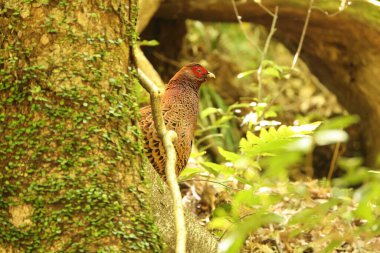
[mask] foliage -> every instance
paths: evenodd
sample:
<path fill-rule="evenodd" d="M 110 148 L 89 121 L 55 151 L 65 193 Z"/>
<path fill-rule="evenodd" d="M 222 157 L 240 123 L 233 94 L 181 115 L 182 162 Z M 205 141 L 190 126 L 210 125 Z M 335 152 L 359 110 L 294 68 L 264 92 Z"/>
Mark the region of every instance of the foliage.
<path fill-rule="evenodd" d="M 305 166 L 307 158 L 317 145 L 326 145 L 347 142 L 348 136 L 344 129 L 358 122 L 358 116 L 341 116 L 320 122 L 310 122 L 303 120 L 304 125 L 296 125 L 288 126 L 277 122 L 279 126 L 266 119 L 276 117 L 276 107 L 268 108 L 268 104 L 252 102 L 248 104 L 237 104 L 219 109 L 212 107 L 207 108 L 201 112 L 201 118 L 213 117 L 213 124 L 209 125 L 207 130 L 211 129 L 228 128 L 231 120 L 237 120 L 247 125 L 246 136 L 240 139 L 238 152 L 228 151 L 219 146 L 218 151 L 226 162 L 220 163 L 205 161 L 201 163 L 207 174 L 198 169 L 185 172 L 182 177 L 187 179 L 197 175 L 205 175 L 208 180 L 229 186 L 226 190 L 230 195 L 230 201 L 219 206 L 215 211 L 209 227 L 217 231 L 222 238 L 220 245 L 220 252 L 237 252 L 241 249 L 248 236 L 264 227 L 271 226 L 282 228 L 271 236 L 284 236 L 284 230 L 290 238 L 299 238 L 318 230 L 330 231 L 322 236 L 315 236 L 311 245 L 316 250 L 331 252 L 336 248 L 359 237 L 369 240 L 374 236 L 379 234 L 378 213 L 377 207 L 380 203 L 377 197 L 379 190 L 375 183 L 378 179 L 378 175 L 366 168 L 360 166 L 360 161 L 352 159 L 339 159 L 339 167 L 346 171 L 345 176 L 334 180 L 332 186 L 327 182 L 316 182 L 314 188 L 320 187 L 329 193 L 317 203 L 313 202 L 313 192 L 309 192 L 310 182 L 289 183 L 289 169 L 295 166 L 300 167 Z M 291 214 L 277 207 L 289 204 L 289 200 L 297 206 Z M 234 110 L 249 109 L 246 115 L 240 119 L 235 115 Z M 213 134 L 208 138 L 223 138 L 223 134 Z M 340 231 L 334 224 L 338 222 L 346 230 Z M 232 186 L 237 186 L 238 190 L 227 190 Z M 354 190 L 351 186 L 363 185 L 359 188 Z M 298 250 L 306 250 L 299 245 Z M 367 208 L 373 204 L 376 208 Z M 361 225 L 352 225 L 360 221 Z"/>
<path fill-rule="evenodd" d="M 333 146 L 337 150 L 349 140 L 348 127 L 358 122 L 358 116 L 335 117 L 345 113 L 336 100 L 310 73 L 300 61 L 295 69 L 290 69 L 294 56 L 277 42 L 271 41 L 269 50 L 262 64 L 262 70 L 259 77 L 260 54 L 248 40 L 256 45 L 263 45 L 266 32 L 256 25 L 242 23 L 247 37 L 236 24 L 210 24 L 196 21 L 188 23 L 187 49 L 183 52 L 193 52 L 187 59 L 198 57 L 213 70 L 220 70 L 215 81 L 222 80 L 213 87 L 202 87 L 200 123 L 196 141 L 198 152 L 192 157 L 198 159 L 201 166 L 188 168 L 181 174 L 181 180 L 193 180 L 193 184 L 198 188 L 197 181 L 207 180 L 217 191 L 215 203 L 219 204 L 213 213 L 209 227 L 221 237 L 220 250 L 226 252 L 239 252 L 244 243 L 243 252 L 285 252 L 293 250 L 299 252 L 329 252 L 335 251 L 347 252 L 349 246 L 371 253 L 378 249 L 375 238 L 378 234 L 378 190 L 375 185 L 379 174 L 363 166 L 360 158 L 342 158 L 340 152 L 331 151 L 338 159 L 329 162 L 330 170 L 337 166 L 345 174 L 330 181 L 324 179 L 311 181 L 306 176 L 308 170 L 313 170 L 313 157 L 317 148 Z M 259 249 L 250 247 L 254 241 L 264 247 L 262 242 L 269 239 L 279 246 Z M 241 97 L 234 97 L 235 104 L 225 103 L 235 94 L 233 89 L 242 89 Z M 262 99 L 258 101 L 258 77 L 262 83 Z M 294 176 L 294 171 L 302 175 Z"/>
<path fill-rule="evenodd" d="M 235 118 L 234 110 L 246 106 L 242 104 L 237 105 L 227 106 L 221 97 L 211 87 L 203 86 L 201 89 L 201 93 L 202 101 L 200 107 L 201 111 L 198 122 L 198 128 L 195 135 L 197 136 L 196 140 L 196 144 L 200 152 L 204 151 L 211 147 L 220 146 L 226 147 L 230 150 L 236 151 L 238 147 L 237 144 L 241 136 L 237 122 Z"/>
<path fill-rule="evenodd" d="M 279 236 L 284 237 L 285 230 L 289 238 L 298 238 L 319 230 L 323 231 L 320 236 L 314 235 L 313 240 L 310 244 L 316 251 L 331 252 L 336 248 L 359 237 L 368 240 L 379 234 L 379 198 L 380 188 L 377 184 L 380 175 L 362 166 L 360 160 L 352 158 L 341 158 L 338 166 L 346 171 L 345 176 L 335 179 L 330 187 L 329 182 L 323 181 L 314 183 L 313 187 L 327 192 L 325 196 L 320 198 L 320 202 L 311 201 L 314 197 L 308 182 L 289 183 L 289 167 L 300 166 L 305 163 L 305 159 L 315 146 L 347 141 L 347 134 L 343 129 L 357 122 L 358 118 L 354 116 L 341 116 L 329 120 L 296 126 L 262 127 L 257 132 L 253 126 L 239 142 L 239 152 L 230 152 L 218 147 L 220 155 L 225 158 L 225 163 L 202 162 L 203 166 L 208 173 L 209 180 L 230 186 L 238 186 L 236 190 L 229 190 L 231 197 L 230 201 L 219 206 L 215 211 L 209 226 L 217 230 L 222 238 L 220 245 L 220 252 L 238 252 L 241 248 L 250 234 L 268 226 L 277 227 L 274 232 L 273 237 Z M 217 111 L 212 108 L 204 111 L 203 116 Z M 287 205 L 297 205 L 282 210 Z M 356 190 L 351 187 L 361 185 Z M 346 229 L 340 229 L 335 226 L 341 226 Z M 289 209 L 293 209 L 292 213 L 288 213 Z M 301 246 L 296 250 L 302 250 Z"/>

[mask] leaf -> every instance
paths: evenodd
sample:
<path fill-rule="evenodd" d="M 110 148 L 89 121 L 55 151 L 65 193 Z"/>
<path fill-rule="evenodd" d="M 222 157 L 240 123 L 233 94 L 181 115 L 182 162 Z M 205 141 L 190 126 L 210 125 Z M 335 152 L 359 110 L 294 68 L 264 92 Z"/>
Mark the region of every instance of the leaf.
<path fill-rule="evenodd" d="M 234 111 L 234 110 L 242 108 L 246 108 L 251 107 L 251 104 L 249 103 L 236 103 L 228 107 L 228 112 Z"/>
<path fill-rule="evenodd" d="M 247 141 L 253 144 L 258 143 L 260 140 L 260 138 L 251 132 L 249 130 L 247 133 Z"/>
<path fill-rule="evenodd" d="M 259 228 L 266 225 L 271 224 L 277 224 L 282 223 L 284 219 L 280 216 L 272 213 L 260 213 L 253 215 L 251 215 L 239 222 L 235 224 L 232 228 L 223 238 L 220 242 L 218 246 L 218 252 L 225 253 L 233 253 L 240 252 L 243 245 L 247 237 L 250 233 L 255 231 Z"/>
<path fill-rule="evenodd" d="M 139 41 L 138 44 L 141 46 L 158 46 L 160 43 L 156 40 L 148 40 L 150 41 L 146 40 L 141 40 L 143 41 Z"/>
<path fill-rule="evenodd" d="M 221 110 L 221 109 L 216 108 L 212 107 L 210 107 L 205 109 L 200 113 L 200 117 L 203 119 L 212 114 L 219 113 L 223 112 Z"/>
<path fill-rule="evenodd" d="M 305 124 L 297 126 L 292 126 L 290 127 L 292 130 L 293 131 L 300 134 L 310 134 L 314 132 L 321 124 L 323 122 L 319 121 L 317 121 L 309 124 Z"/>
<path fill-rule="evenodd" d="M 212 219 L 212 220 L 208 225 L 209 228 L 214 229 L 226 229 L 230 227 L 232 223 L 231 222 L 227 217 L 216 217 Z"/>
<path fill-rule="evenodd" d="M 262 72 L 264 76 L 266 76 L 280 78 L 280 71 L 276 68 L 271 67 L 263 69 L 263 72 Z"/>
<path fill-rule="evenodd" d="M 252 182 L 248 180 L 243 177 L 242 177 L 235 175 L 234 177 L 238 182 L 248 185 L 253 185 L 254 182 Z"/>
<path fill-rule="evenodd" d="M 327 213 L 328 212 L 335 206 L 339 203 L 339 200 L 335 199 L 331 199 L 326 202 L 318 205 L 316 207 L 310 208 L 306 208 L 293 215 L 288 222 L 288 226 L 289 225 L 303 224 L 305 228 L 311 228 L 319 224 L 319 223 Z"/>
<path fill-rule="evenodd" d="M 201 168 L 185 168 L 181 173 L 179 176 L 178 181 L 184 181 L 188 180 L 192 178 L 197 174 L 198 174 L 205 171 Z"/>
<path fill-rule="evenodd" d="M 247 76 L 252 74 L 258 71 L 256 70 L 251 70 L 243 72 L 242 72 L 237 75 L 237 78 L 240 79 Z"/>
<path fill-rule="evenodd" d="M 262 159 L 262 163 L 265 167 L 266 165 L 265 176 L 268 178 L 275 179 L 273 180 L 280 181 L 287 181 L 288 179 L 288 169 L 290 166 L 295 164 L 299 162 L 302 158 L 302 157 L 301 153 L 297 152 L 281 152 L 279 155 L 270 157 L 270 156 L 266 157 Z"/>
<path fill-rule="evenodd" d="M 223 125 L 222 124 L 229 121 L 235 117 L 231 115 L 225 115 L 223 116 L 214 123 L 214 124 L 222 126 L 225 126 Z M 225 125 L 228 127 L 230 127 L 230 125 Z"/>
<path fill-rule="evenodd" d="M 227 166 L 214 163 L 210 162 L 201 162 L 202 166 L 204 166 L 208 171 L 216 176 L 222 174 L 225 176 L 229 176 L 233 174 L 234 174 L 235 171 L 234 168 L 229 167 Z"/>
<path fill-rule="evenodd" d="M 342 129 L 346 128 L 354 124 L 359 122 L 360 119 L 359 116 L 355 115 L 348 115 L 346 116 L 341 116 L 330 119 L 324 122 L 323 123 L 318 129 L 319 130 Z"/>
<path fill-rule="evenodd" d="M 252 132 L 247 132 L 247 140 L 242 139 L 240 143 L 240 147 L 242 152 L 250 156 L 254 156 L 259 155 L 266 156 L 273 155 L 286 149 L 287 145 L 296 140 L 296 136 L 294 132 L 290 128 L 285 126 L 281 126 L 277 131 L 273 126 L 267 131 L 266 129 L 262 128 L 259 135 L 260 137 L 255 136 Z"/>
<path fill-rule="evenodd" d="M 314 136 L 315 142 L 319 145 L 327 145 L 335 143 L 338 143 L 347 142 L 349 137 L 347 133 L 343 130 L 319 130 L 321 131 L 317 131 Z"/>
<path fill-rule="evenodd" d="M 218 147 L 218 150 L 221 155 L 227 160 L 233 162 L 235 162 L 241 158 L 241 156 L 235 153 L 227 151 L 220 147 Z"/>
<path fill-rule="evenodd" d="M 193 158 L 201 157 L 202 156 L 206 154 L 208 152 L 202 151 L 204 152 L 191 152 L 191 153 L 190 157 Z"/>

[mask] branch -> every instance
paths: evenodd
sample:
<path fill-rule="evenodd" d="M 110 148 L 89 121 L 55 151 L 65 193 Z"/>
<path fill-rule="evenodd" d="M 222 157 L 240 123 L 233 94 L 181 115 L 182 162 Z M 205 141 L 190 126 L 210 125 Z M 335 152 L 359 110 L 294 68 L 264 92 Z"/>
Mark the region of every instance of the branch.
<path fill-rule="evenodd" d="M 331 181 L 332 177 L 333 174 L 336 166 L 336 162 L 339 156 L 339 152 L 341 143 L 337 142 L 339 143 L 336 143 L 334 150 L 332 159 L 330 165 L 328 174 L 327 179 L 329 181 Z"/>
<path fill-rule="evenodd" d="M 253 0 L 254 4 L 255 3 L 259 6 L 266 12 L 271 16 L 272 16 L 276 15 L 270 11 L 266 6 L 261 3 L 261 0 Z"/>
<path fill-rule="evenodd" d="M 278 6 L 276 6 L 275 9 L 275 11 L 273 15 L 273 19 L 270 31 L 265 43 L 264 50 L 261 56 L 260 66 L 259 67 L 257 71 L 257 78 L 259 87 L 258 88 L 258 101 L 261 101 L 262 94 L 262 78 L 261 74 L 262 74 L 263 65 L 269 46 L 271 40 L 276 30 L 276 24 L 278 16 Z M 267 11 L 270 13 L 271 13 L 269 10 Z"/>
<path fill-rule="evenodd" d="M 166 128 L 162 114 L 161 106 L 161 90 L 138 68 L 138 73 L 142 82 L 142 85 L 150 94 L 152 112 L 154 124 L 159 137 L 163 143 L 167 157 L 165 170 L 167 181 L 173 200 L 174 213 L 176 228 L 176 253 L 186 253 L 186 231 L 184 213 L 182 203 L 182 199 L 176 176 L 175 168 L 176 166 L 176 153 L 173 142 L 177 139 L 177 134 L 173 131 Z"/>
<path fill-rule="evenodd" d="M 313 7 L 314 0 L 309 0 L 309 6 L 307 12 L 307 14 L 300 39 L 297 50 L 293 59 L 293 60 L 290 71 L 290 76 L 293 75 L 294 70 L 299 58 L 300 53 L 302 48 L 304 39 L 305 37 L 309 22 L 311 14 Z M 276 100 L 283 92 L 286 88 L 286 85 L 283 85 L 278 93 L 271 101 L 264 110 L 260 118 L 260 120 L 262 120 L 265 114 L 270 108 L 274 103 Z M 259 90 L 259 95 L 258 97 L 260 98 L 260 88 Z M 260 84 L 259 82 L 259 89 L 260 87 L 261 89 Z M 272 28 L 273 26 L 273 21 L 272 23 Z M 259 81 L 259 76 L 258 79 Z"/>
<path fill-rule="evenodd" d="M 329 12 L 317 7 L 314 7 L 312 8 L 320 11 L 328 16 L 333 17 L 331 16 L 335 16 L 339 14 L 345 10 L 350 4 L 351 6 L 351 2 L 350 2 L 346 0 L 341 0 L 340 6 L 339 6 L 338 10 L 330 14 Z"/>
<path fill-rule="evenodd" d="M 232 4 L 235 15 L 237 20 L 244 35 L 249 42 L 261 53 L 261 51 L 259 47 L 257 46 L 255 42 L 251 40 L 251 39 L 248 35 L 244 27 L 242 20 L 242 16 L 240 16 L 236 5 L 235 0 L 231 0 L 231 4 Z"/>
<path fill-rule="evenodd" d="M 295 67 L 299 57 L 303 44 L 304 39 L 305 37 L 309 22 L 311 14 L 311 13 L 313 6 L 314 0 L 309 0 L 309 7 L 307 13 L 307 14 L 303 28 L 299 44 L 297 50 L 295 54 L 291 68 L 292 71 Z"/>

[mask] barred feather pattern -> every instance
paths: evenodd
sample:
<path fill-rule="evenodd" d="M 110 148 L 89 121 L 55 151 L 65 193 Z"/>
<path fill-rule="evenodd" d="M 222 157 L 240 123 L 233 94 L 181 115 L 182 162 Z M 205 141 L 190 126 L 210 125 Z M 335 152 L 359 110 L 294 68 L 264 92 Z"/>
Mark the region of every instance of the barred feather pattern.
<path fill-rule="evenodd" d="M 195 63 L 192 63 L 185 66 L 178 72 L 174 76 L 169 82 L 162 97 L 161 103 L 161 107 L 165 124 L 167 129 L 175 131 L 178 137 L 174 144 L 177 156 L 176 169 L 177 177 L 185 167 L 189 158 L 197 122 L 199 97 L 199 89 L 202 83 L 206 81 L 207 77 L 216 77 L 200 65 Z M 165 181 L 165 176 L 166 156 L 163 144 L 158 136 L 154 124 L 150 105 L 140 109 L 141 119 L 139 123 L 145 139 L 144 146 L 145 153 L 155 169 Z"/>
<path fill-rule="evenodd" d="M 185 168 L 191 152 L 192 142 L 197 122 L 198 108 L 198 92 L 188 87 L 177 87 L 179 88 L 168 90 L 166 91 L 162 99 L 161 105 L 164 121 L 167 129 L 175 131 L 177 134 L 177 140 L 174 144 L 177 156 L 176 171 L 177 176 Z M 146 155 L 150 162 L 163 179 L 165 179 L 165 174 L 166 156 L 163 144 L 158 136 L 154 124 L 150 105 L 140 109 L 141 117 L 140 126 L 145 138 L 144 147 Z"/>

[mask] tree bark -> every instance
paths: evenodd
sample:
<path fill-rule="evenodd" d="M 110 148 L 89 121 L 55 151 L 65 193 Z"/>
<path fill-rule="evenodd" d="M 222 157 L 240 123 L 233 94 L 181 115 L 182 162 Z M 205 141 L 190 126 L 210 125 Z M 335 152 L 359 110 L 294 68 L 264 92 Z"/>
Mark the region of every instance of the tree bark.
<path fill-rule="evenodd" d="M 29 1 L 0 2 L 0 156 L 0 252 L 163 252 L 162 238 L 175 238 L 173 220 L 163 220 L 159 206 L 155 205 L 152 211 L 152 198 L 165 204 L 165 213 L 171 213 L 171 200 L 164 196 L 151 197 L 158 190 L 151 187 L 150 170 L 143 169 L 141 136 L 137 125 L 139 114 L 136 98 L 137 72 L 130 56 L 132 47 L 138 37 L 136 33 L 137 1 L 49 1 L 44 3 Z M 205 230 L 196 224 L 197 228 L 202 230 L 205 237 L 190 237 L 190 243 L 204 245 L 200 240 L 211 242 L 215 249 L 216 242 Z M 165 237 L 157 228 L 156 223 L 161 227 L 165 227 Z M 206 251 L 213 252 L 209 246 Z"/>
<path fill-rule="evenodd" d="M 152 187 L 151 199 L 153 214 L 157 225 L 159 228 L 164 240 L 167 244 L 166 253 L 175 252 L 175 241 L 176 239 L 173 209 L 173 201 L 167 185 L 162 180 L 155 170 L 149 164 L 149 169 L 151 177 Z M 197 253 L 202 252 L 213 253 L 217 253 L 217 240 L 204 227 L 199 224 L 199 222 L 193 214 L 186 210 L 185 211 L 185 218 L 187 233 L 187 253 Z"/>
<path fill-rule="evenodd" d="M 133 1 L 47 1 L 43 3 L 31 1 L 9 1 L 0 3 L 1 50 L 0 55 L 0 211 L 0 252 L 161 252 L 163 247 L 149 207 L 149 194 L 143 190 L 147 188 L 141 161 L 142 149 L 137 122 L 139 113 L 134 92 L 134 84 L 137 79 L 129 62 L 130 46 L 137 37 L 134 30 L 137 13 L 137 3 Z"/>
<path fill-rule="evenodd" d="M 333 13 L 338 11 L 340 2 L 324 1 L 314 1 L 315 3 L 301 53 L 301 57 L 308 65 L 311 70 L 322 82 L 328 89 L 336 95 L 339 101 L 349 112 L 361 115 L 361 130 L 365 140 L 367 160 L 368 165 L 375 166 L 376 158 L 380 151 L 380 135 L 376 134 L 380 122 L 380 77 L 378 73 L 380 66 L 380 16 L 379 8 L 364 1 L 352 1 L 349 7 L 336 15 L 327 15 L 323 12 Z M 162 3 L 155 17 L 169 19 L 195 19 L 203 21 L 224 22 L 237 22 L 230 0 L 215 1 L 211 0 L 202 1 L 198 0 L 181 1 L 167 0 Z M 279 6 L 279 15 L 276 35 L 277 39 L 284 43 L 294 53 L 298 45 L 305 19 L 309 1 L 268 0 L 262 2 L 268 9 L 273 10 L 275 6 Z M 273 18 L 259 6 L 252 1 L 236 1 L 237 8 L 243 21 L 259 23 L 269 28 Z"/>

